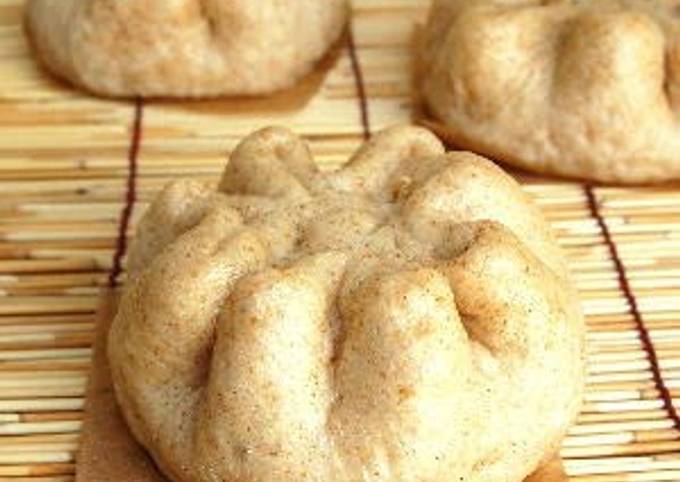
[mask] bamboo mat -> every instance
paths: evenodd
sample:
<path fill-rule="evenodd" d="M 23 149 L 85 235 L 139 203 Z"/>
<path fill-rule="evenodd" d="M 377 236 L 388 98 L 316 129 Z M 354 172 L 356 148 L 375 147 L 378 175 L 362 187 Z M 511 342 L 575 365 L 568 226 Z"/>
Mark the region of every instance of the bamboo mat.
<path fill-rule="evenodd" d="M 307 137 L 321 166 L 335 168 L 373 131 L 411 119 L 411 37 L 415 22 L 423 19 L 428 2 L 415 0 L 355 0 L 352 31 L 319 70 L 292 92 L 264 100 L 233 100 L 202 102 L 113 102 L 89 97 L 45 76 L 32 62 L 21 28 L 22 0 L 0 0 L 0 481 L 72 482 L 78 445 L 95 310 L 101 286 L 124 280 L 125 241 L 153 194 L 168 180 L 181 175 L 216 180 L 228 153 L 242 136 L 266 124 L 284 124 Z M 527 192 L 535 198 L 551 222 L 567 254 L 579 288 L 588 325 L 589 361 L 587 400 L 578 424 L 571 430 L 561 453 L 573 481 L 680 481 L 680 283 L 680 187 L 614 188 L 520 176 Z"/>

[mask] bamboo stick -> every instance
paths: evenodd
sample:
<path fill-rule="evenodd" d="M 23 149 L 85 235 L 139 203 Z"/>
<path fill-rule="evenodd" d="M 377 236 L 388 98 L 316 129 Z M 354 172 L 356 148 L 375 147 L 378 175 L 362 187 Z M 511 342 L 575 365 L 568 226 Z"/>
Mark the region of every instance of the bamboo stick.
<path fill-rule="evenodd" d="M 96 271 L 99 267 L 94 260 L 82 257 L 67 259 L 42 259 L 0 260 L 0 273 L 27 273 L 65 271 L 71 272 L 74 271 Z"/>
<path fill-rule="evenodd" d="M 66 357 L 56 356 L 52 358 L 46 356 L 46 359 L 30 360 L 22 360 L 0 361 L 0 371 L 17 371 L 22 370 L 27 372 L 31 372 L 35 370 L 50 370 L 59 371 L 77 369 L 89 369 L 90 359 L 89 355 L 87 356 L 82 356 Z"/>
<path fill-rule="evenodd" d="M 37 477 L 74 474 L 75 470 L 75 467 L 73 463 L 48 463 L 50 464 L 32 465 L 12 465 L 0 466 L 0 476 L 8 476 Z"/>
<path fill-rule="evenodd" d="M 84 415 L 79 411 L 63 411 L 59 412 L 53 412 L 39 413 L 41 412 L 19 414 L 19 422 L 32 423 L 45 422 L 82 421 Z M 637 432 L 643 436 L 653 437 L 655 434 L 659 434 L 662 432 L 646 431 Z"/>
<path fill-rule="evenodd" d="M 569 435 L 583 435 L 605 433 L 624 431 L 659 430 L 671 429 L 674 425 L 672 420 L 668 419 L 660 420 L 645 420 L 623 421 L 615 421 L 603 423 L 580 423 L 571 427 L 569 431 Z"/>
<path fill-rule="evenodd" d="M 74 476 L 70 475 L 60 476 L 48 476 L 44 475 L 37 478 L 35 477 L 18 477 L 14 476 L 10 477 L 4 477 L 0 476 L 0 482 L 74 482 Z"/>
<path fill-rule="evenodd" d="M 14 334 L 0 335 L 0 349 L 21 350 L 41 348 L 55 348 L 88 347 L 92 344 L 93 333 L 90 329 L 89 331 L 83 331 L 63 333 L 38 333 L 28 334 L 24 333 L 20 334 Z"/>
<path fill-rule="evenodd" d="M 55 325 L 75 323 L 79 324 L 92 323 L 93 319 L 93 315 L 84 313 L 74 314 L 54 314 L 32 315 L 10 315 L 0 316 L 0 326 L 18 326 Z"/>
<path fill-rule="evenodd" d="M 82 397 L 85 392 L 85 387 L 83 383 L 79 385 L 72 385 L 48 387 L 27 387 L 3 388 L 0 394 L 0 399 L 27 398 L 39 398 L 62 397 Z M 0 429 L 0 434 L 2 433 Z"/>
<path fill-rule="evenodd" d="M 13 444 L 0 444 L 0 453 L 40 452 L 44 451 L 51 452 L 73 452 L 77 451 L 79 446 L 75 440 L 70 442 L 49 442 L 26 444 L 17 443 Z"/>
<path fill-rule="evenodd" d="M 43 372 L 39 375 L 32 372 L 31 377 L 23 376 L 15 376 L 20 374 L 15 372 L 14 376 L 10 376 L 0 373 L 0 393 L 6 388 L 26 387 L 67 386 L 84 384 L 86 380 L 86 376 L 81 372 Z"/>
<path fill-rule="evenodd" d="M 47 276 L 41 275 L 12 275 L 0 276 L 0 285 L 7 290 L 7 287 L 20 288 L 61 287 L 68 288 L 74 287 L 87 286 L 99 287 L 105 284 L 106 278 L 105 273 L 89 273 L 51 273 Z"/>
<path fill-rule="evenodd" d="M 95 311 L 97 303 L 97 297 L 65 296 L 35 296 L 33 297 L 22 297 L 0 298 L 0 315 L 32 314 L 34 313 L 39 314 L 43 313 L 47 314 L 58 313 L 87 313 Z"/>
<path fill-rule="evenodd" d="M 80 435 L 77 431 L 70 433 L 57 433 L 39 434 L 17 435 L 8 435 L 0 437 L 0 446 L 11 445 L 36 446 L 41 444 L 60 443 L 76 443 L 80 440 Z"/>
<path fill-rule="evenodd" d="M 35 361 L 53 359 L 82 358 L 89 357 L 92 351 L 88 348 L 56 348 L 58 349 L 26 350 L 0 351 L 0 361 L 15 361 Z"/>
<path fill-rule="evenodd" d="M 70 451 L 51 451 L 29 452 L 4 453 L 0 451 L 0 465 L 15 464 L 36 464 L 55 463 L 74 462 L 74 454 Z"/>
<path fill-rule="evenodd" d="M 0 435 L 13 435 L 36 434 L 55 433 L 78 432 L 80 431 L 82 425 L 82 421 L 60 421 L 56 422 L 21 422 L 4 424 L 0 425 Z"/>
<path fill-rule="evenodd" d="M 643 473 L 633 472 L 632 473 L 618 472 L 611 473 L 607 475 L 584 476 L 575 477 L 569 480 L 580 482 L 676 482 L 680 477 L 680 471 L 674 470 L 672 471 L 651 471 Z"/>
<path fill-rule="evenodd" d="M 31 334 L 47 334 L 51 335 L 69 333 L 67 334 L 80 333 L 90 333 L 94 328 L 94 322 L 89 322 L 67 323 L 36 324 L 6 325 L 0 324 L 0 337 L 6 335 Z"/>
<path fill-rule="evenodd" d="M 572 458 L 595 457 L 602 456 L 644 454 L 680 451 L 680 439 L 674 441 L 640 442 L 625 444 L 605 445 L 607 444 L 588 446 L 566 447 L 561 450 L 562 457 L 566 459 Z"/>
<path fill-rule="evenodd" d="M 39 411 L 48 412 L 59 410 L 81 410 L 84 406 L 84 399 L 80 398 L 56 398 L 52 399 L 48 398 L 34 399 L 11 399 L 13 400 L 0 399 L 0 412 L 15 412 L 19 413 L 26 412 L 30 412 L 34 413 Z M 0 436 L 0 441 L 3 439 Z"/>

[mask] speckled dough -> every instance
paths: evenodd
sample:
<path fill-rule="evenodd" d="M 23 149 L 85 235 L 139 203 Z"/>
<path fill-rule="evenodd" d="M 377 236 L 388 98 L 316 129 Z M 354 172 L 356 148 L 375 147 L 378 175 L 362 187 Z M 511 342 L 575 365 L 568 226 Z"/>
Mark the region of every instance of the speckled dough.
<path fill-rule="evenodd" d="M 130 428 L 168 476 L 176 482 L 518 482 L 555 453 L 580 404 L 584 376 L 583 323 L 563 259 L 541 215 L 513 179 L 485 159 L 466 152 L 447 152 L 428 130 L 398 126 L 380 133 L 363 146 L 340 172 L 318 173 L 305 143 L 283 128 L 267 128 L 246 138 L 233 153 L 216 192 L 195 181 L 176 181 L 165 188 L 152 204 L 140 224 L 129 258 L 130 278 L 110 335 L 109 354 L 116 393 Z"/>
<path fill-rule="evenodd" d="M 656 182 L 680 178 L 680 0 L 435 0 L 423 38 L 420 54 L 423 98 L 431 114 L 446 125 L 457 145 L 532 171 L 614 183 Z"/>
<path fill-rule="evenodd" d="M 345 25 L 348 9 L 347 0 L 28 0 L 26 14 L 27 29 L 37 55 L 52 72 L 84 88 L 105 96 L 137 96 L 204 97 L 267 93 L 290 86 L 309 71 L 339 36 Z"/>

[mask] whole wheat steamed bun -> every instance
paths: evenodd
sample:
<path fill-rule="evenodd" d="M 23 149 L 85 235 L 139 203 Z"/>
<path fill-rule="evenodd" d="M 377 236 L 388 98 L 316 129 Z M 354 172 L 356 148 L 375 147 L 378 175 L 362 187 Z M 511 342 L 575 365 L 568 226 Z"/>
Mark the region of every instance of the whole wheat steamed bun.
<path fill-rule="evenodd" d="M 175 482 L 258 481 L 299 482 L 419 482 L 519 482 L 554 454 L 579 408 L 584 381 L 583 323 L 563 259 L 544 220 L 513 179 L 484 158 L 465 152 L 446 152 L 435 136 L 420 128 L 396 127 L 377 134 L 355 154 L 344 170 L 318 173 L 306 144 L 284 128 L 266 128 L 247 137 L 234 151 L 217 190 L 190 180 L 172 182 L 159 194 L 141 221 L 130 255 L 130 277 L 111 331 L 109 353 L 116 394 L 130 429 L 169 478 Z"/>
<path fill-rule="evenodd" d="M 680 0 L 434 0 L 420 51 L 422 93 L 429 113 L 445 125 L 455 144 L 531 171 L 613 183 L 640 183 L 680 179 Z"/>
<path fill-rule="evenodd" d="M 75 84 L 103 96 L 208 97 L 227 95 L 247 95 L 269 93 L 292 85 L 309 71 L 339 37 L 346 23 L 348 8 L 346 0 L 29 0 L 26 7 L 26 25 L 35 53 L 51 72 Z"/>

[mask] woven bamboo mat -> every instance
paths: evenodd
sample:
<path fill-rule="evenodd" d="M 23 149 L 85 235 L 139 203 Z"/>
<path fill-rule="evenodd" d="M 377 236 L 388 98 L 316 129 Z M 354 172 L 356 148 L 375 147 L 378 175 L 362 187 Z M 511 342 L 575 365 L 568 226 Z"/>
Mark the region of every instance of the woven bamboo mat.
<path fill-rule="evenodd" d="M 71 482 L 73 478 L 96 305 L 100 287 L 124 278 L 125 241 L 150 198 L 170 178 L 183 175 L 215 180 L 236 141 L 251 130 L 269 124 L 284 124 L 307 137 L 322 167 L 336 168 L 374 130 L 411 119 L 410 45 L 414 22 L 422 20 L 428 2 L 415 0 L 355 0 L 352 35 L 347 35 L 319 72 L 290 93 L 263 100 L 194 102 L 114 102 L 91 98 L 47 77 L 32 62 L 21 28 L 22 0 L 0 0 L 0 481 Z M 574 481 L 680 481 L 680 420 L 676 411 L 680 400 L 680 187 L 625 188 L 595 187 L 522 175 L 522 182 L 550 219 L 568 256 L 581 293 L 589 330 L 589 372 L 586 404 L 562 451 L 567 470 Z"/>

